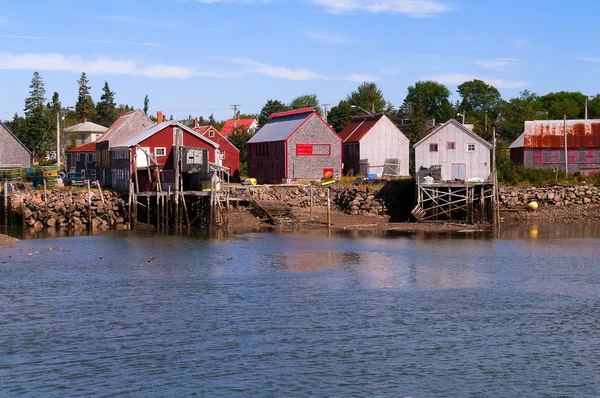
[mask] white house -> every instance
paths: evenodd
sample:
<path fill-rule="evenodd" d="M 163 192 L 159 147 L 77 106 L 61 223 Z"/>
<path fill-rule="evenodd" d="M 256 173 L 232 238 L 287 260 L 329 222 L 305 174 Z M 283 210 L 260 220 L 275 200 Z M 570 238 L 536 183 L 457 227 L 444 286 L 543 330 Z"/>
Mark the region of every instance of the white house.
<path fill-rule="evenodd" d="M 383 176 L 392 177 L 409 176 L 409 159 L 410 141 L 395 124 L 382 113 L 355 116 L 347 127 L 340 133 L 343 143 L 342 155 L 345 175 L 353 170 L 354 174 L 375 174 L 379 177 Z"/>
<path fill-rule="evenodd" d="M 487 179 L 491 173 L 491 151 L 492 145 L 480 137 L 467 127 L 456 120 L 452 119 L 437 128 L 413 146 L 415 150 L 415 175 L 419 174 L 420 167 L 427 168 L 437 165 L 441 166 L 441 177 L 442 181 L 460 180 Z"/>

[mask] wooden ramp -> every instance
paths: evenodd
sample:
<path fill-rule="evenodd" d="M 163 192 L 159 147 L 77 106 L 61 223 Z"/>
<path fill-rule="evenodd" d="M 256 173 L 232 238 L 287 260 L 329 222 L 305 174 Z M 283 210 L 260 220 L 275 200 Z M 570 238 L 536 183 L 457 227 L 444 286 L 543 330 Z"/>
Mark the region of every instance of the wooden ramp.
<path fill-rule="evenodd" d="M 266 218 L 273 224 L 279 224 L 295 222 L 295 218 L 292 213 L 292 205 L 278 201 L 270 201 L 258 200 L 254 199 L 252 203 L 253 207 L 260 217 Z"/>

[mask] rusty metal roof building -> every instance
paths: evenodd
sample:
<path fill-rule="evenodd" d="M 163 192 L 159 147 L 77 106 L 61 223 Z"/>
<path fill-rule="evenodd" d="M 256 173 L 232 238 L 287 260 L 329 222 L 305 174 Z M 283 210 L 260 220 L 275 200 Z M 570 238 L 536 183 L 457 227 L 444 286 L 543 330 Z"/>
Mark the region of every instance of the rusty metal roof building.
<path fill-rule="evenodd" d="M 565 144 L 565 128 L 566 126 L 567 148 L 600 148 L 600 120 L 596 119 L 589 119 L 587 120 L 567 120 L 566 123 L 562 120 L 546 120 L 526 121 L 523 134 L 512 143 L 510 148 L 563 148 Z"/>
<path fill-rule="evenodd" d="M 343 142 L 359 142 L 377 123 L 384 115 L 383 113 L 378 113 L 376 114 L 369 115 L 365 115 L 353 116 L 351 123 L 339 134 Z"/>

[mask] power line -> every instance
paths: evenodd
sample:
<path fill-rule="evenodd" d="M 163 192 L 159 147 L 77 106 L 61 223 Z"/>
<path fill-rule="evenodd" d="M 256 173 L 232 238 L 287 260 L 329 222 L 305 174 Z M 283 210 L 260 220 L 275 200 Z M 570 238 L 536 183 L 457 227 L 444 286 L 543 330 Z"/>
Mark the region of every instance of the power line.
<path fill-rule="evenodd" d="M 233 122 L 233 127 L 234 129 L 237 128 L 237 108 L 241 106 L 240 104 L 232 104 L 234 105 L 230 105 L 233 109 L 234 113 Z"/>

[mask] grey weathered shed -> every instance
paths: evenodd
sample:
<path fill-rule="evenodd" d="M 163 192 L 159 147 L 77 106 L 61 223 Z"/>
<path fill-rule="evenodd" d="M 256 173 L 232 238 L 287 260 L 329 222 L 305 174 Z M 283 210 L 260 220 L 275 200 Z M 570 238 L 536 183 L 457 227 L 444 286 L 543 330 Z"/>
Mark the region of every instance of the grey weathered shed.
<path fill-rule="evenodd" d="M 292 180 L 313 180 L 322 178 L 326 176 L 341 176 L 341 139 L 319 115 L 311 108 L 307 108 L 270 115 L 269 121 L 248 142 L 247 148 L 248 174 L 262 183 L 279 183 Z"/>
<path fill-rule="evenodd" d="M 25 146 L 4 124 L 0 122 L 0 168 L 26 168 L 31 166 L 31 153 Z"/>
<path fill-rule="evenodd" d="M 414 145 L 415 153 L 415 172 L 417 176 L 421 167 L 428 168 L 439 165 L 441 169 L 441 179 L 445 181 L 456 180 L 469 180 L 478 179 L 485 180 L 490 176 L 491 154 L 492 145 L 479 136 L 470 129 L 455 120 L 451 119 L 436 129 Z"/>

